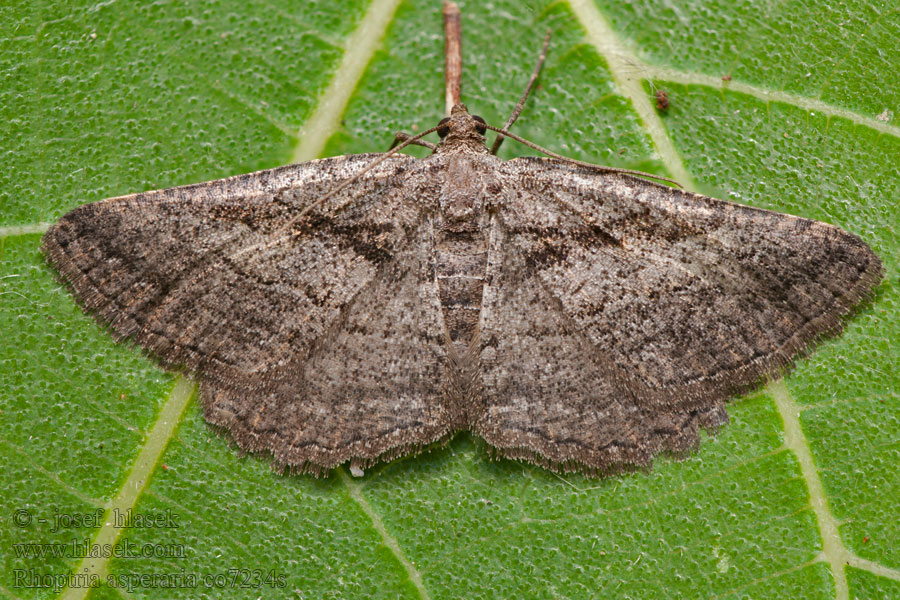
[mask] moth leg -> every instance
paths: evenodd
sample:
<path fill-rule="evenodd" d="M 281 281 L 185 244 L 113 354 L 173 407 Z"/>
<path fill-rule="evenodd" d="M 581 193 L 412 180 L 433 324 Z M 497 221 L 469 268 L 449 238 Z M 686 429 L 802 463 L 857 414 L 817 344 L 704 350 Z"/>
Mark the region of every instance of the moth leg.
<path fill-rule="evenodd" d="M 402 132 L 397 132 L 393 141 L 388 150 L 392 149 L 399 144 L 408 141 L 412 136 L 411 135 L 401 131 Z M 436 144 L 422 140 L 417 140 L 410 143 L 412 145 L 419 145 L 428 148 L 434 152 L 439 148 Z"/>

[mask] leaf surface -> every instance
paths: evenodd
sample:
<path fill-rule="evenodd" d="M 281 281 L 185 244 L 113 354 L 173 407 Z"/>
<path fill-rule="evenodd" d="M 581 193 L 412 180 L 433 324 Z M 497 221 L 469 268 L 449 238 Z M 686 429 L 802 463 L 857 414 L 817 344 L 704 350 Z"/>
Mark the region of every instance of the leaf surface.
<path fill-rule="evenodd" d="M 786 379 L 730 404 L 731 424 L 684 462 L 658 458 L 653 470 L 599 480 L 565 477 L 510 461 L 491 462 L 484 444 L 464 434 L 432 452 L 378 466 L 357 480 L 341 469 L 325 480 L 274 474 L 264 459 L 240 456 L 204 422 L 185 382 L 158 369 L 136 349 L 114 343 L 56 282 L 37 249 L 45 225 L 79 204 L 126 193 L 202 181 L 324 155 L 385 150 L 397 130 L 422 131 L 443 117 L 443 35 L 438 2 L 308 2 L 218 0 L 198 3 L 9 3 L 0 9 L 0 135 L 4 150 L 0 172 L 0 419 L 0 592 L 11 598 L 91 597 L 384 598 L 900 598 L 900 405 L 898 257 L 900 122 L 900 13 L 887 2 L 581 2 L 463 2 L 463 98 L 472 112 L 501 125 L 522 92 L 547 26 L 554 38 L 540 84 L 514 131 L 572 158 L 675 176 L 704 194 L 834 223 L 864 238 L 884 260 L 887 278 L 840 338 L 827 341 Z M 78 550 L 99 543 L 131 544 L 141 556 L 84 558 Z M 163 526 L 116 528 L 114 516 L 131 508 L 133 515 L 169 515 Z M 506 158 L 533 153 L 508 140 L 500 153 Z M 667 90 L 671 106 L 659 112 L 652 95 Z"/>

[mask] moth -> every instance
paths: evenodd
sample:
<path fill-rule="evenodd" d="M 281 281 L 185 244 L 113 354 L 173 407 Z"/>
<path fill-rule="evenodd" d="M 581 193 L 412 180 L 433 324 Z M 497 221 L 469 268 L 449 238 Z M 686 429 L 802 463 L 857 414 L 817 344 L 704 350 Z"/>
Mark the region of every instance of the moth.
<path fill-rule="evenodd" d="M 275 466 L 319 474 L 347 462 L 355 469 L 416 451 L 465 429 L 476 433 L 498 454 L 559 470 L 598 475 L 647 465 L 661 451 L 681 456 L 696 447 L 700 428 L 715 429 L 728 421 L 724 402 L 777 376 L 821 337 L 838 333 L 844 319 L 882 279 L 881 261 L 861 239 L 829 224 L 702 196 L 619 171 L 555 157 L 501 160 L 484 145 L 488 128 L 512 138 L 507 128 L 491 127 L 456 101 L 448 117 L 436 125 L 437 145 L 406 136 L 402 144 L 421 142 L 435 151 L 423 160 L 394 152 L 332 157 L 204 183 L 113 198 L 76 208 L 53 225 L 43 238 L 42 250 L 81 304 L 120 340 L 133 340 L 167 368 L 195 376 L 205 419 L 227 431 L 240 449 L 271 454 Z"/>

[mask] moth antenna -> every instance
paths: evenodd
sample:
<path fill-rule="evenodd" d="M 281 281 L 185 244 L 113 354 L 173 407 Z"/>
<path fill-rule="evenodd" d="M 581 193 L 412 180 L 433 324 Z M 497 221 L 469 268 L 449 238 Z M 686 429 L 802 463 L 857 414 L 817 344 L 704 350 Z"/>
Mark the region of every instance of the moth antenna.
<path fill-rule="evenodd" d="M 508 130 L 517 119 L 523 110 L 526 100 L 534 86 L 544 63 L 547 53 L 551 36 L 551 29 L 548 27 L 546 33 L 538 60 L 532 73 L 525 90 L 506 123 L 503 128 L 504 132 Z M 504 139 L 504 134 L 501 132 L 496 138 L 490 150 L 491 154 L 496 155 Z"/>
<path fill-rule="evenodd" d="M 410 134 L 401 131 L 396 134 L 394 140 L 390 146 L 389 150 L 395 147 L 396 145 L 410 137 Z M 414 145 L 425 147 L 429 149 L 433 152 L 437 151 L 438 145 L 423 140 L 419 140 L 411 143 Z"/>
<path fill-rule="evenodd" d="M 436 131 L 441 125 L 437 125 L 414 136 L 409 137 L 374 160 L 361 170 L 311 203 L 294 218 L 289 221 L 283 228 L 285 231 L 289 229 L 315 207 L 321 204 L 335 194 L 357 180 L 361 176 L 391 156 L 398 153 L 400 150 L 409 145 L 414 144 L 420 139 L 425 136 Z M 334 209 L 336 212 L 342 209 L 346 203 Z M 353 201 L 351 198 L 348 203 Z"/>
<path fill-rule="evenodd" d="M 288 231 L 311 210 L 322 203 L 335 194 L 358 179 L 362 175 L 376 166 L 408 145 L 413 144 L 422 137 L 436 131 L 440 126 L 438 125 L 409 138 L 383 154 L 351 177 L 345 180 L 341 184 L 330 190 L 312 202 L 277 231 Z M 238 254 L 248 253 L 283 240 L 288 236 L 282 236 L 273 242 L 254 244 L 243 249 Z M 355 199 L 351 198 L 334 210 L 336 214 Z"/>
<path fill-rule="evenodd" d="M 497 127 L 485 124 L 486 128 L 504 135 L 546 155 L 569 163 L 585 167 L 605 173 L 613 173 L 633 175 L 648 179 L 670 183 L 682 189 L 684 188 L 680 183 L 672 179 L 657 175 L 640 171 L 606 166 L 581 161 L 560 155 L 540 146 L 521 137 Z"/>

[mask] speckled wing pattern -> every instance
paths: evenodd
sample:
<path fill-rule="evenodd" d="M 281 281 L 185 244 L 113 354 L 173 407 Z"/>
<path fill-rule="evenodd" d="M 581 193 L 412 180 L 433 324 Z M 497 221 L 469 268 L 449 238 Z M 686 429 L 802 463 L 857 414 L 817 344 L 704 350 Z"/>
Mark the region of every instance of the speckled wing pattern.
<path fill-rule="evenodd" d="M 554 469 L 600 474 L 649 464 L 660 451 L 682 456 L 697 445 L 699 428 L 714 429 L 726 422 L 725 400 L 777 375 L 822 335 L 837 333 L 845 316 L 882 278 L 879 258 L 855 236 L 823 223 L 716 200 L 620 174 L 606 174 L 561 160 L 524 158 L 504 162 L 488 153 L 470 115 L 455 109 L 451 132 L 435 154 L 423 160 L 403 156 L 359 155 L 331 158 L 207 183 L 116 198 L 78 208 L 61 219 L 44 237 L 43 251 L 87 309 L 121 338 L 133 339 L 168 367 L 196 373 L 206 419 L 228 431 L 241 449 L 271 453 L 275 465 L 318 474 L 348 461 L 357 467 L 412 452 L 465 428 L 479 434 L 502 456 L 524 459 Z"/>
<path fill-rule="evenodd" d="M 484 412 L 474 429 L 503 454 L 565 470 L 610 471 L 646 463 L 661 450 L 679 454 L 696 446 L 698 427 L 714 428 L 728 421 L 723 401 L 777 375 L 821 336 L 839 332 L 844 317 L 879 283 L 883 272 L 878 257 L 857 237 L 825 223 L 726 202 L 619 174 L 604 174 L 555 159 L 521 158 L 502 163 L 497 176 L 509 192 L 493 218 L 482 330 Z"/>
<path fill-rule="evenodd" d="M 217 181 L 121 197 L 79 207 L 62 218 L 43 238 L 43 251 L 86 308 L 120 338 L 131 338 L 169 368 L 191 370 L 198 375 L 205 418 L 229 430 L 241 449 L 272 452 L 276 464 L 319 472 L 351 458 L 369 462 L 434 440 L 449 433 L 442 400 L 446 354 L 430 252 L 430 225 L 414 199 L 403 196 L 402 179 L 414 157 L 394 156 L 355 179 L 352 187 L 321 203 L 327 192 L 356 175 L 381 155 L 356 155 L 314 161 Z"/>

